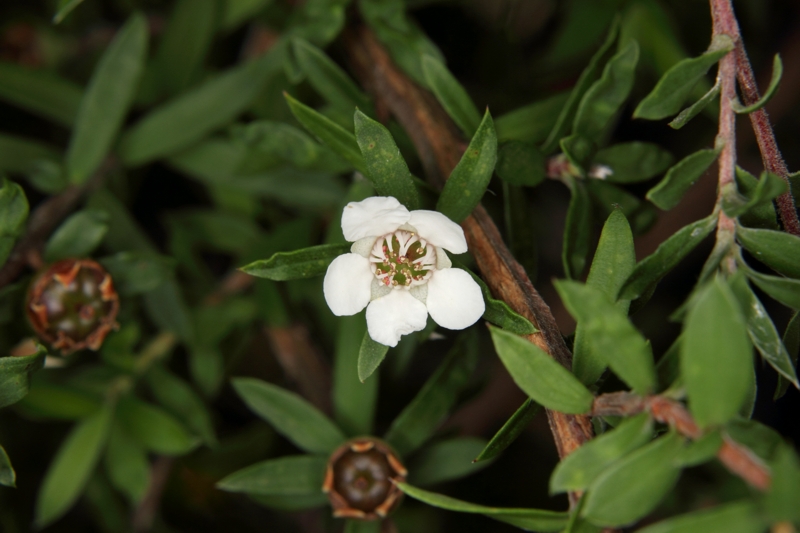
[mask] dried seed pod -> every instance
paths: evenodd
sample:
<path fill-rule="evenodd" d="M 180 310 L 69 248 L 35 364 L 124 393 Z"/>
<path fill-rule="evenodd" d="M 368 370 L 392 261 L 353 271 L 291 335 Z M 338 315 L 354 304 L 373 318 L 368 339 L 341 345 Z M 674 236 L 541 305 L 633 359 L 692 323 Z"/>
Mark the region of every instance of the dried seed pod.
<path fill-rule="evenodd" d="M 402 497 L 402 493 L 394 482 L 405 482 L 407 471 L 393 450 L 383 441 L 370 437 L 359 437 L 346 443 L 333 452 L 328 461 L 323 489 L 327 494 L 333 508 L 333 515 L 337 517 L 366 520 L 374 520 L 386 517 L 399 503 Z"/>
<path fill-rule="evenodd" d="M 119 299 L 113 285 L 112 278 L 101 265 L 90 259 L 64 259 L 53 264 L 35 279 L 29 290 L 26 302 L 26 312 L 31 325 L 40 338 L 65 355 L 84 348 L 98 350 L 110 330 L 117 327 L 116 318 L 119 308 Z"/>

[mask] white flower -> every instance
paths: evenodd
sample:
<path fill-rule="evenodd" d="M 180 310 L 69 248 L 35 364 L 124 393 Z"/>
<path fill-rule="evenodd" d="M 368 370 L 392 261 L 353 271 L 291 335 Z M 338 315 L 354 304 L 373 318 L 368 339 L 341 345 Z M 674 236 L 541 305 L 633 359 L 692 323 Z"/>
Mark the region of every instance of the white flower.
<path fill-rule="evenodd" d="M 338 316 L 354 315 L 367 307 L 366 318 L 370 337 L 383 345 L 396 346 L 401 336 L 425 328 L 428 313 L 436 323 L 445 328 L 459 330 L 474 324 L 484 313 L 485 305 L 479 286 L 465 270 L 454 268 L 444 250 L 459 254 L 467 251 L 467 243 L 462 228 L 439 212 L 423 210 L 409 211 L 393 197 L 372 197 L 360 202 L 351 202 L 344 209 L 341 223 L 345 238 L 352 243 L 351 253 L 340 255 L 328 267 L 323 285 L 325 298 L 333 313 Z"/>

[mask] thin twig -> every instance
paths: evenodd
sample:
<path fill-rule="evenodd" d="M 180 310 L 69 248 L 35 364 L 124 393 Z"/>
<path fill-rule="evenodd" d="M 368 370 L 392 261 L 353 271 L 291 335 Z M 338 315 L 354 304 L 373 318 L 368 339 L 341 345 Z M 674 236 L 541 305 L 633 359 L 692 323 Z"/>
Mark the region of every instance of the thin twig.
<path fill-rule="evenodd" d="M 144 497 L 133 513 L 131 522 L 134 533 L 145 533 L 151 531 L 155 517 L 161 502 L 162 495 L 168 481 L 174 460 L 169 457 L 159 456 L 153 463 L 151 469 L 151 477 L 150 484 Z"/>

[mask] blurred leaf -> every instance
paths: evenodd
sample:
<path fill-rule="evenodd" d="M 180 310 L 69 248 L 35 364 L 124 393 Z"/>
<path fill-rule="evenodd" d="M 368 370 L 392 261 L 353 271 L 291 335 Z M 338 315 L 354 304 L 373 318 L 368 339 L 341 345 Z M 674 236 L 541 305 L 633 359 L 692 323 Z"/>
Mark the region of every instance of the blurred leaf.
<path fill-rule="evenodd" d="M 683 196 L 715 161 L 719 155 L 719 151 L 712 149 L 702 149 L 686 157 L 670 168 L 664 178 L 654 187 L 648 191 L 646 198 L 663 210 L 669 210 L 677 206 Z"/>
<path fill-rule="evenodd" d="M 768 462 L 773 460 L 783 442 L 783 437 L 776 431 L 770 427 L 754 420 L 750 420 L 739 418 L 735 418 L 726 425 L 725 429 L 729 436 L 736 442 L 746 447 L 762 459 Z"/>
<path fill-rule="evenodd" d="M 137 440 L 146 449 L 162 455 L 177 456 L 187 453 L 197 446 L 198 440 L 191 435 L 180 422 L 160 408 L 130 396 L 121 399 L 117 408 L 119 421 L 128 434 Z"/>
<path fill-rule="evenodd" d="M 800 312 L 795 312 L 787 325 L 783 336 L 782 341 L 790 356 L 793 368 L 796 369 L 798 360 L 798 352 L 800 352 Z M 782 397 L 788 389 L 790 382 L 779 374 L 775 393 L 773 399 L 776 400 Z"/>
<path fill-rule="evenodd" d="M 59 164 L 61 157 L 59 151 L 54 147 L 36 140 L 14 135 L 0 133 L 0 171 L 4 171 L 23 174 L 31 172 L 36 168 L 36 164 L 44 161 Z"/>
<path fill-rule="evenodd" d="M 671 154 L 656 144 L 644 142 L 636 141 L 616 144 L 598 151 L 593 161 L 594 163 L 608 166 L 613 172 L 605 178 L 608 182 L 621 183 L 632 183 L 647 180 L 665 171 L 672 164 L 673 158 Z"/>
<path fill-rule="evenodd" d="M 355 108 L 369 110 L 372 106 L 370 100 L 347 74 L 321 50 L 303 39 L 295 38 L 292 42 L 293 50 L 299 64 L 311 84 L 320 96 L 333 105 L 343 108 L 350 112 Z"/>
<path fill-rule="evenodd" d="M 327 461 L 325 457 L 303 455 L 301 456 L 291 456 L 268 460 L 254 464 L 227 476 L 217 483 L 217 488 L 230 492 L 243 492 L 256 495 L 282 495 L 299 497 L 321 493 Z"/>
<path fill-rule="evenodd" d="M 480 201 L 492 176 L 497 158 L 497 140 L 491 116 L 487 110 L 477 130 L 465 152 L 445 183 L 444 187 L 437 203 L 437 210 L 443 213 L 455 222 L 459 222 L 468 217 Z"/>
<path fill-rule="evenodd" d="M 470 475 L 488 466 L 491 462 L 487 461 L 477 465 L 473 460 L 484 448 L 487 442 L 483 439 L 472 437 L 459 437 L 438 442 L 426 448 L 413 458 L 410 469 L 409 481 L 420 486 L 432 485 L 449 481 Z"/>
<path fill-rule="evenodd" d="M 794 366 L 787 350 L 772 320 L 764 307 L 752 290 L 743 274 L 738 273 L 729 279 L 731 288 L 738 301 L 746 322 L 748 335 L 753 344 L 763 357 L 775 370 L 798 388 L 800 388 Z"/>
<path fill-rule="evenodd" d="M 379 520 L 372 521 L 368 521 L 352 519 L 348 519 L 345 523 L 345 527 L 343 533 L 380 533 L 383 522 Z"/>
<path fill-rule="evenodd" d="M 378 195 L 393 196 L 410 210 L 418 209 L 420 200 L 419 196 L 406 163 L 389 131 L 382 125 L 357 110 L 354 118 L 356 139 L 364 159 L 368 176 L 375 185 Z"/>
<path fill-rule="evenodd" d="M 311 453 L 329 454 L 346 439 L 340 430 L 320 411 L 296 394 L 254 378 L 233 378 L 232 383 L 235 390 L 252 411 L 271 424 L 276 430 L 301 448 Z"/>
<path fill-rule="evenodd" d="M 191 322 L 187 305 L 183 297 L 179 284 L 174 279 L 170 279 L 144 294 L 144 304 L 149 316 L 156 325 L 161 329 L 175 333 L 184 342 L 192 345 L 195 334 Z"/>
<path fill-rule="evenodd" d="M 545 140 L 555 124 L 570 95 L 568 90 L 527 105 L 502 115 L 495 120 L 495 127 L 499 141 L 515 140 L 530 143 L 540 143 Z"/>
<path fill-rule="evenodd" d="M 368 435 L 372 433 L 379 379 L 375 374 L 362 383 L 358 376 L 358 365 L 361 343 L 367 333 L 365 319 L 362 313 L 352 316 L 338 317 L 337 328 L 332 391 L 335 416 L 336 422 L 348 436 Z"/>
<path fill-rule="evenodd" d="M 113 424 L 110 433 L 104 459 L 106 471 L 112 484 L 126 496 L 131 503 L 135 505 L 140 503 L 144 497 L 150 484 L 150 466 L 145 450 L 138 444 L 137 440 L 126 433 L 119 424 Z"/>
<path fill-rule="evenodd" d="M 201 399 L 184 380 L 176 376 L 160 365 L 154 365 L 147 374 L 146 378 L 155 399 L 171 413 L 182 421 L 209 446 L 214 447 L 218 444 L 209 412 Z"/>
<path fill-rule="evenodd" d="M 658 218 L 658 211 L 652 204 L 643 200 L 612 183 L 598 179 L 591 179 L 583 181 L 592 198 L 594 207 L 599 211 L 599 216 L 608 217 L 616 209 L 620 209 L 629 221 L 634 235 L 641 235 L 650 230 Z"/>
<path fill-rule="evenodd" d="M 781 231 L 776 231 L 765 229 L 751 229 L 737 224 L 736 231 L 737 240 L 757 259 L 780 273 L 793 278 L 800 278 L 800 238 L 791 234 Z"/>
<path fill-rule="evenodd" d="M 56 11 L 52 18 L 52 24 L 59 24 L 66 18 L 68 14 L 80 5 L 84 0 L 58 0 Z"/>
<path fill-rule="evenodd" d="M 548 408 L 566 413 L 588 413 L 591 409 L 594 397 L 571 373 L 533 343 L 521 337 L 490 326 L 491 335 L 498 355 L 517 385 L 535 401 Z"/>
<path fill-rule="evenodd" d="M 260 93 L 274 59 L 268 54 L 262 57 L 237 66 L 225 72 L 153 110 L 124 133 L 120 143 L 120 154 L 125 164 L 134 166 L 144 164 L 159 158 L 173 154 L 199 140 L 211 132 L 227 124 L 245 110 Z"/>
<path fill-rule="evenodd" d="M 278 252 L 268 259 L 256 261 L 240 268 L 242 272 L 258 277 L 279 281 L 307 278 L 323 275 L 329 265 L 336 257 L 349 252 L 350 243 L 343 244 L 326 244 L 289 252 Z"/>
<path fill-rule="evenodd" d="M 12 356 L 0 357 L 0 408 L 15 403 L 24 397 L 29 391 L 30 374 L 42 368 L 47 352 L 43 346 L 37 343 L 37 352 L 33 354 L 24 356 Z"/>
<path fill-rule="evenodd" d="M 680 344 L 682 340 L 682 336 L 678 336 L 658 361 L 656 367 L 659 386 L 659 390 L 662 391 L 671 388 L 680 377 Z"/>
<path fill-rule="evenodd" d="M 610 302 L 614 302 L 618 291 L 633 270 L 635 263 L 635 252 L 631 230 L 624 213 L 615 209 L 608 218 L 604 226 L 587 279 L 586 285 L 604 292 Z M 595 352 L 595 341 L 583 323 L 579 321 L 576 328 L 573 349 L 573 373 L 585 385 L 591 385 L 599 379 L 607 364 L 604 358 Z M 615 307 L 626 316 L 630 303 L 627 299 L 616 302 Z"/>
<path fill-rule="evenodd" d="M 700 427 L 725 423 L 737 414 L 746 399 L 752 372 L 752 348 L 746 332 L 746 324 L 734 295 L 726 283 L 718 278 L 699 290 L 692 302 L 685 320 L 681 345 L 681 368 L 692 414 Z"/>
<path fill-rule="evenodd" d="M 797 505 L 796 497 L 800 490 L 800 465 L 795 450 L 789 445 L 782 443 L 777 448 L 775 456 L 771 462 L 770 469 L 772 474 L 770 487 L 764 498 L 764 506 L 770 521 L 774 523 L 779 521 L 796 522 L 800 521 L 800 510 Z"/>
<path fill-rule="evenodd" d="M 661 521 L 639 530 L 640 533 L 762 533 L 765 529 L 765 525 L 757 507 L 753 502 L 744 500 L 722 504 L 712 508 L 686 513 L 676 517 Z"/>
<path fill-rule="evenodd" d="M 610 121 L 618 111 L 627 98 L 633 85 L 636 66 L 639 55 L 639 49 L 636 41 L 630 41 L 627 45 L 623 46 L 607 63 L 600 78 L 588 89 L 583 97 L 577 110 L 573 125 L 573 132 L 587 137 L 598 142 L 608 127 Z"/>
<path fill-rule="evenodd" d="M 432 435 L 455 404 L 460 394 L 465 387 L 477 364 L 478 353 L 474 330 L 469 330 L 460 336 L 444 360 L 426 382 L 414 398 L 393 421 L 384 438 L 401 456 L 406 456 L 421 446 Z"/>
<path fill-rule="evenodd" d="M 625 43 L 632 39 L 636 39 L 639 44 L 642 58 L 641 65 L 650 67 L 658 78 L 679 61 L 687 56 L 684 49 L 671 13 L 657 0 L 636 0 L 625 5 L 620 34 L 620 42 Z"/>
<path fill-rule="evenodd" d="M 725 213 L 732 217 L 737 217 L 745 214 L 752 209 L 759 207 L 765 204 L 772 204 L 772 200 L 784 193 L 788 190 L 787 184 L 783 179 L 776 175 L 768 172 L 763 172 L 755 187 L 746 198 L 738 193 L 732 182 L 722 187 L 722 206 Z"/>
<path fill-rule="evenodd" d="M 720 93 L 721 86 L 718 81 L 705 95 L 692 105 L 679 113 L 669 124 L 669 126 L 676 130 L 681 128 L 686 125 L 689 121 L 706 108 L 711 102 L 717 98 Z"/>
<path fill-rule="evenodd" d="M 50 465 L 39 489 L 36 505 L 35 516 L 36 528 L 42 528 L 56 521 L 73 506 L 85 488 L 86 484 L 98 461 L 106 442 L 111 424 L 114 409 L 112 405 L 107 404 L 100 410 L 75 425 L 61 445 Z"/>
<path fill-rule="evenodd" d="M 60 225 L 48 240 L 44 250 L 44 258 L 48 263 L 71 257 L 88 257 L 99 246 L 108 230 L 108 224 L 109 216 L 105 211 L 88 208 L 73 214 Z"/>
<path fill-rule="evenodd" d="M 562 263 L 565 275 L 570 279 L 580 278 L 585 267 L 592 227 L 592 215 L 590 198 L 582 181 L 574 178 L 568 178 L 567 183 L 571 192 L 571 197 L 565 225 L 562 250 Z"/>
<path fill-rule="evenodd" d="M 498 176 L 507 183 L 514 185 L 534 187 L 540 184 L 546 178 L 546 160 L 542 153 L 533 145 L 525 142 L 512 140 L 504 143 L 500 146 L 497 156 L 497 161 L 495 170 Z"/>
<path fill-rule="evenodd" d="M 47 119 L 52 120 L 63 126 L 72 127 L 75 122 L 82 99 L 83 89 L 75 83 L 59 77 L 50 72 L 36 70 L 10 63 L 0 62 L 0 98 L 6 101 Z"/>
<path fill-rule="evenodd" d="M 74 420 L 86 418 L 101 407 L 100 399 L 76 388 L 53 383 L 49 383 L 45 380 L 33 379 L 28 394 L 21 400 L 17 406 L 27 417 L 62 420 Z"/>
<path fill-rule="evenodd" d="M 0 485 L 11 487 L 16 487 L 16 474 L 9 458 L 4 448 L 0 445 Z"/>
<path fill-rule="evenodd" d="M 677 63 L 664 74 L 650 94 L 641 101 L 634 112 L 634 118 L 657 120 L 665 118 L 678 112 L 698 82 L 703 79 L 707 71 L 724 56 L 733 49 L 734 44 L 729 36 L 721 34 L 714 37 L 708 51 L 698 57 L 684 59 Z"/>
<path fill-rule="evenodd" d="M 491 292 L 486 284 L 480 277 L 460 263 L 456 261 L 452 266 L 466 270 L 480 287 L 484 298 L 486 309 L 482 317 L 487 321 L 508 331 L 520 335 L 528 335 L 538 332 L 536 328 L 528 319 L 512 310 L 504 301 L 492 298 Z"/>
<path fill-rule="evenodd" d="M 760 201 L 747 208 L 745 212 L 738 217 L 740 223 L 745 226 L 759 228 L 779 230 L 780 227 L 777 221 L 777 215 L 773 201 Z M 737 189 L 748 201 L 747 203 L 764 195 L 764 189 L 767 185 L 764 181 L 764 177 L 760 180 L 737 165 L 735 174 Z"/>
<path fill-rule="evenodd" d="M 147 51 L 148 32 L 146 19 L 140 14 L 135 14 L 123 26 L 103 54 L 93 73 L 86 90 L 83 95 L 65 160 L 69 181 L 76 184 L 84 183 L 98 168 L 114 142 L 135 96 Z"/>
<path fill-rule="evenodd" d="M 467 92 L 464 88 L 440 60 L 430 55 L 424 55 L 421 61 L 423 73 L 428 86 L 444 109 L 466 137 L 474 137 L 482 121 L 480 113 Z"/>
<path fill-rule="evenodd" d="M 145 293 L 155 289 L 164 282 L 172 279 L 175 269 L 175 260 L 149 251 L 134 251 L 130 252 L 122 252 L 100 259 L 101 264 L 108 270 L 113 279 L 115 287 L 120 293 L 130 295 Z"/>
<path fill-rule="evenodd" d="M 597 46 L 599 41 L 602 37 L 604 28 L 614 19 L 615 13 L 623 2 L 616 0 L 573 0 L 559 5 L 559 26 L 556 31 L 555 39 L 546 54 L 543 60 L 546 65 L 556 67 L 582 60 L 584 56 L 590 54 Z M 518 12 L 511 12 L 508 17 L 516 18 Z"/>
<path fill-rule="evenodd" d="M 397 483 L 398 487 L 408 496 L 432 506 L 456 512 L 481 514 L 502 522 L 508 523 L 523 529 L 531 531 L 561 531 L 566 525 L 569 518 L 568 513 L 534 509 L 489 507 L 462 501 L 443 495 L 423 490 L 405 483 Z"/>
<path fill-rule="evenodd" d="M 561 139 L 560 144 L 561 149 L 564 155 L 573 166 L 577 168 L 577 173 L 581 176 L 588 175 L 590 171 L 589 162 L 593 158 L 597 148 L 596 142 L 584 135 L 579 133 L 575 133 Z"/>
<path fill-rule="evenodd" d="M 719 430 L 706 433 L 699 438 L 687 444 L 678 456 L 677 461 L 682 467 L 688 467 L 700 465 L 714 458 L 723 443 L 723 439 Z"/>
<path fill-rule="evenodd" d="M 504 424 L 486 445 L 482 451 L 475 457 L 474 462 L 478 462 L 493 459 L 505 450 L 522 432 L 528 425 L 533 418 L 542 407 L 529 398 L 517 410 Z"/>
<path fill-rule="evenodd" d="M 155 252 L 155 247 L 128 211 L 127 207 L 113 194 L 105 188 L 92 193 L 87 202 L 87 207 L 105 211 L 109 216 L 109 227 L 103 245 L 114 252 L 121 252 L 134 250 Z"/>
<path fill-rule="evenodd" d="M 673 463 L 681 449 L 683 440 L 676 432 L 671 432 L 620 459 L 602 472 L 589 486 L 581 514 L 597 525 L 608 527 L 617 527 L 632 523 L 650 512 L 673 487 L 681 472 L 680 468 Z"/>
<path fill-rule="evenodd" d="M 624 420 L 618 427 L 595 438 L 582 446 L 566 457 L 557 465 L 550 478 L 550 493 L 584 490 L 609 467 L 650 441 L 653 434 L 653 422 L 648 413 L 642 413 Z"/>
<path fill-rule="evenodd" d="M 365 331 L 359 348 L 357 364 L 357 375 L 360 382 L 363 383 L 376 371 L 384 359 L 390 347 L 373 340 L 367 331 Z"/>
<path fill-rule="evenodd" d="M 246 145 L 248 149 L 237 170 L 237 174 L 254 174 L 276 168 L 282 163 L 289 163 L 305 169 L 310 166 L 318 159 L 323 149 L 304 132 L 293 126 L 279 122 L 263 121 L 253 121 L 244 126 L 238 126 L 233 130 L 233 134 L 237 141 Z"/>
<path fill-rule="evenodd" d="M 736 99 L 732 103 L 732 107 L 735 112 L 739 114 L 747 114 L 752 113 L 762 108 L 772 99 L 778 88 L 782 77 L 783 67 L 779 54 L 774 55 L 772 75 L 769 86 L 763 96 L 758 100 L 752 104 L 747 106 L 742 106 Z"/>
<path fill-rule="evenodd" d="M 17 237 L 23 232 L 29 211 L 29 205 L 25 193 L 19 185 L 0 176 L 0 265 L 4 264 L 12 251 Z"/>
<path fill-rule="evenodd" d="M 714 213 L 710 216 L 683 227 L 659 245 L 655 252 L 638 263 L 620 290 L 617 298 L 632 300 L 638 298 L 652 290 L 663 277 L 669 272 L 716 227 L 717 215 Z"/>
<path fill-rule="evenodd" d="M 225 0 L 223 3 L 223 8 L 221 16 L 220 25 L 223 30 L 232 30 L 245 22 L 254 16 L 265 7 L 272 3 L 273 0 Z"/>

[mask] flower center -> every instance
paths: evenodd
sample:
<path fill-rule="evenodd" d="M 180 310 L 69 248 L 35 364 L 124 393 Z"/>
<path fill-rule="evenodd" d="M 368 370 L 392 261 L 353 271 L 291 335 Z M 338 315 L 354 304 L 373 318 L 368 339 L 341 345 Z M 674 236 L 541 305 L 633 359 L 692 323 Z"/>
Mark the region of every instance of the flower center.
<path fill-rule="evenodd" d="M 385 235 L 377 240 L 370 255 L 370 260 L 375 266 L 374 273 L 378 280 L 385 286 L 395 288 L 408 288 L 426 283 L 435 269 L 436 261 L 436 249 L 413 232 L 403 230 L 399 230 L 389 234 Z"/>

